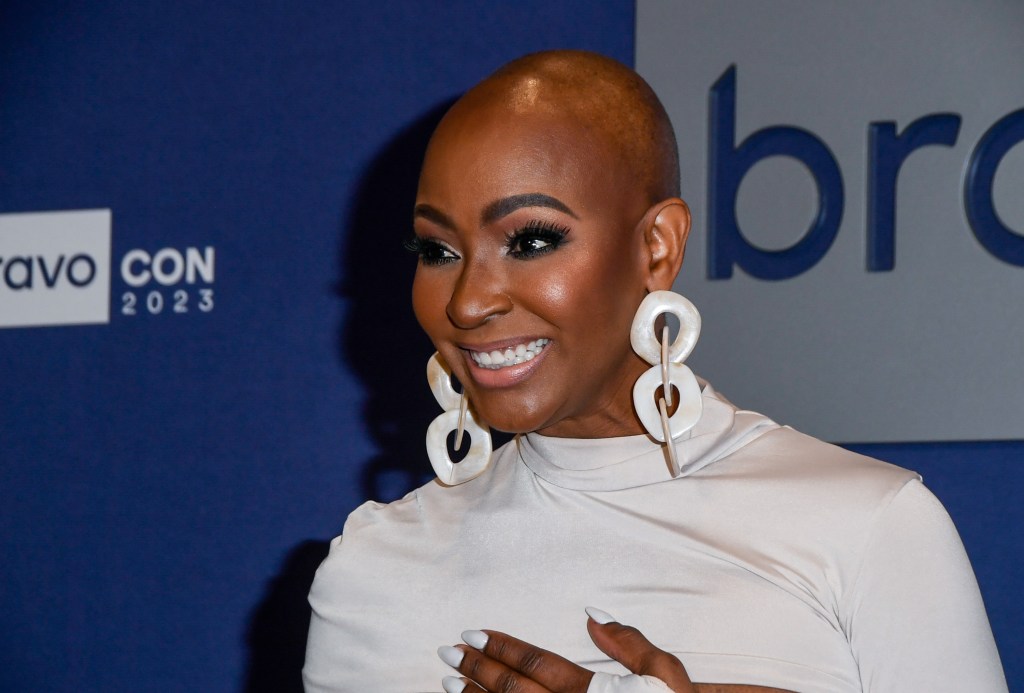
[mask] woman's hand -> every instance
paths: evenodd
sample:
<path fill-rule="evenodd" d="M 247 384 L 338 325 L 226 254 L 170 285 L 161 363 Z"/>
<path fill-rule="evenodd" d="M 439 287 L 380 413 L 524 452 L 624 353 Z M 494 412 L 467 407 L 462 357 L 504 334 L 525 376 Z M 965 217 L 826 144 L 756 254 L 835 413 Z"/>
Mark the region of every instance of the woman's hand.
<path fill-rule="evenodd" d="M 447 677 L 442 681 L 446 693 L 480 693 L 486 691 L 494 693 L 639 693 L 643 691 L 671 691 L 675 693 L 692 693 L 696 691 L 680 661 L 674 656 L 655 647 L 637 629 L 619 624 L 609 614 L 589 607 L 588 632 L 598 648 L 633 672 L 633 676 L 613 676 L 591 672 L 555 654 L 496 631 L 467 631 L 462 634 L 466 645 L 439 648 L 438 655 L 462 674 L 465 678 Z"/>

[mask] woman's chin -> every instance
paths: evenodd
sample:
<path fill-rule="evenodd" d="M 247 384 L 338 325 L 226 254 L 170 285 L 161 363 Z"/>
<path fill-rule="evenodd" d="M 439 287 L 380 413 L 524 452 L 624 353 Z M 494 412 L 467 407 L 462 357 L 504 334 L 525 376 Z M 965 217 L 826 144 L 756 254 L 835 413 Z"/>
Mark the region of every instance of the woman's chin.
<path fill-rule="evenodd" d="M 501 419 L 492 423 L 486 419 L 488 428 L 494 431 L 509 435 L 514 435 L 530 433 L 538 430 L 541 426 L 519 420 L 510 420 L 506 419 Z"/>
<path fill-rule="evenodd" d="M 548 423 L 549 417 L 542 412 L 523 407 L 521 403 L 507 402 L 503 404 L 486 402 L 474 407 L 476 416 L 493 430 L 512 435 L 529 433 L 545 427 Z"/>

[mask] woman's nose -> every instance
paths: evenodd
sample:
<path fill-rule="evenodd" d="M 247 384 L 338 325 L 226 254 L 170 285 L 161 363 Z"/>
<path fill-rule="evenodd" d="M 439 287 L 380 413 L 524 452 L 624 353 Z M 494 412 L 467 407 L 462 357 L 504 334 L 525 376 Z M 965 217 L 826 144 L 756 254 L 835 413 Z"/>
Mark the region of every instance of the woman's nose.
<path fill-rule="evenodd" d="M 496 316 L 509 312 L 512 306 L 503 273 L 493 271 L 482 263 L 466 263 L 457 281 L 446 309 L 448 317 L 455 326 L 465 330 L 476 327 Z"/>

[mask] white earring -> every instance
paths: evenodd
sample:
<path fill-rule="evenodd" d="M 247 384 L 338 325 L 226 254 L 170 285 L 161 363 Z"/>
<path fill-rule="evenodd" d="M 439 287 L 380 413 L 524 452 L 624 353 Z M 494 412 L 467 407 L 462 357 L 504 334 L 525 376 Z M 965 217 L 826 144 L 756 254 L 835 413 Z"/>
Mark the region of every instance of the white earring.
<path fill-rule="evenodd" d="M 489 464 L 492 451 L 492 441 L 488 430 L 480 425 L 469 406 L 468 398 L 455 392 L 451 382 L 450 372 L 435 352 L 427 362 L 427 377 L 430 388 L 437 402 L 445 411 L 433 421 L 427 429 L 426 442 L 428 457 L 435 472 L 442 483 L 452 486 L 464 483 L 482 474 Z M 448 454 L 447 439 L 453 429 L 456 433 L 455 449 L 460 449 L 464 432 L 470 436 L 470 448 L 464 459 L 457 463 L 453 462 Z"/>
<path fill-rule="evenodd" d="M 693 304 L 683 296 L 670 291 L 655 291 L 646 296 L 637 311 L 632 324 L 630 338 L 633 350 L 652 367 L 639 378 L 633 388 L 634 406 L 643 426 L 654 439 L 666 445 L 673 478 L 681 473 L 672 441 L 679 438 L 693 428 L 702 415 L 702 402 L 700 388 L 691 370 L 682 364 L 692 351 L 700 334 L 701 322 L 699 313 Z M 669 328 L 664 326 L 660 340 L 655 334 L 657 316 L 669 312 L 679 320 L 680 328 L 676 339 L 669 345 L 668 340 Z M 669 418 L 667 409 L 672 403 L 672 387 L 679 392 L 680 401 L 674 414 Z M 656 405 L 654 396 L 660 386 L 663 393 Z"/>

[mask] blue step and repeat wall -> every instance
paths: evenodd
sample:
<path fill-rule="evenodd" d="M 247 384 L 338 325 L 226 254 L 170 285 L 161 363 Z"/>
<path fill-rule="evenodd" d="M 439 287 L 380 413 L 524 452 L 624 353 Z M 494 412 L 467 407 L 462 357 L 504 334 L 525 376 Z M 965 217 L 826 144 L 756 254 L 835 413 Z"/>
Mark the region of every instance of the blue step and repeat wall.
<path fill-rule="evenodd" d="M 419 161 L 430 129 L 453 98 L 503 62 L 522 53 L 553 47 L 591 48 L 637 66 L 663 91 L 673 91 L 672 74 L 651 68 L 639 31 L 655 4 L 626 2 L 96 3 L 22 2 L 0 4 L 0 615 L 0 691 L 298 691 L 308 613 L 304 599 L 312 574 L 349 511 L 366 499 L 392 500 L 430 477 L 421 436 L 437 411 L 422 376 L 430 347 L 414 323 L 408 299 L 414 260 L 403 250 Z M 1018 661 L 1024 639 L 1022 513 L 1017 496 L 1024 483 L 1024 435 L 843 438 L 836 440 L 920 471 L 952 512 L 974 562 L 1012 687 L 1024 687 L 1024 669 Z M 704 182 L 687 180 L 699 224 L 685 273 L 705 275 Z M 714 79 L 738 62 L 740 109 L 746 108 L 751 64 L 714 52 Z M 686 14 L 663 24 L 681 56 L 702 54 L 700 41 L 683 41 Z M 783 309 L 799 324 L 816 310 L 809 296 Z M 716 307 L 708 327 L 729 331 L 731 309 Z M 1010 333 L 995 329 L 976 338 L 987 348 Z M 682 152 L 705 134 L 680 130 Z M 1000 413 L 1010 404 L 997 395 L 985 405 Z M 801 426 L 783 402 L 778 419 Z M 710 82 L 702 85 L 697 110 L 706 109 Z M 766 285 L 775 280 L 753 279 L 740 266 L 733 276 Z M 941 373 L 950 382 L 950 407 L 960 373 Z M 995 365 L 1017 375 L 1020 359 Z"/>

